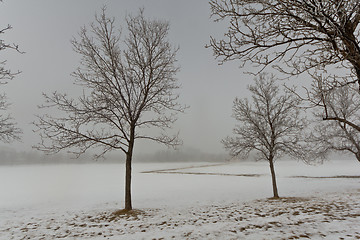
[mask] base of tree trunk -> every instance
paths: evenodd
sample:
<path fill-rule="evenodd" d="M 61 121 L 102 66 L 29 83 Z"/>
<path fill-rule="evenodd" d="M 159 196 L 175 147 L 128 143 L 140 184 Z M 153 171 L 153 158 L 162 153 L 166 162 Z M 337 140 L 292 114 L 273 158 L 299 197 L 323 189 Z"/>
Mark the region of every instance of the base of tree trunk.
<path fill-rule="evenodd" d="M 272 200 L 280 199 L 280 197 L 278 196 L 274 196 L 267 199 Z"/>
<path fill-rule="evenodd" d="M 116 211 L 111 214 L 111 219 L 114 219 L 112 220 L 119 218 L 126 218 L 131 217 L 138 218 L 139 215 L 144 215 L 145 213 L 144 211 L 136 209 L 131 210 L 121 209 Z"/>
<path fill-rule="evenodd" d="M 140 210 L 136 210 L 130 209 L 132 210 L 123 209 L 119 209 L 121 210 L 118 210 L 112 213 L 112 214 L 117 215 L 126 215 L 131 214 Z"/>
<path fill-rule="evenodd" d="M 126 211 L 130 211 L 133 210 L 132 206 L 124 206 L 126 207 L 122 210 Z"/>

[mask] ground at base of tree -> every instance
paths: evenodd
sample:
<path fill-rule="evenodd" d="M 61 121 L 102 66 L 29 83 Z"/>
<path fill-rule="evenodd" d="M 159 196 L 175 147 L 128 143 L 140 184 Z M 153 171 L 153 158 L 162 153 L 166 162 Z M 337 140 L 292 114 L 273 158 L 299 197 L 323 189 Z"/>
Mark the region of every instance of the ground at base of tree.
<path fill-rule="evenodd" d="M 222 205 L 198 205 L 193 207 L 154 209 L 137 209 L 127 212 L 116 210 L 115 206 L 106 205 L 107 210 L 101 210 L 58 212 L 46 212 L 43 216 L 31 217 L 27 213 L 27 217 L 13 218 L 0 227 L 0 239 L 322 239 L 360 239 L 360 231 L 358 223 L 360 222 L 360 189 L 339 193 L 322 193 L 306 197 L 285 197 L 277 199 L 263 199 L 240 203 L 229 203 Z"/>

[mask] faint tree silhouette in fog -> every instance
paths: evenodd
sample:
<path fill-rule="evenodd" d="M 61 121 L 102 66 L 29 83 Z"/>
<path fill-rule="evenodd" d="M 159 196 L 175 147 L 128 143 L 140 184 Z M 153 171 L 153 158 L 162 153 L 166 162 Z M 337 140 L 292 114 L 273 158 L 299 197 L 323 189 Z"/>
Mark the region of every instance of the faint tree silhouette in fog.
<path fill-rule="evenodd" d="M 314 77 L 315 80 L 312 89 L 308 93 L 309 97 L 305 100 L 311 101 L 314 106 L 318 106 L 320 108 L 315 108 L 315 117 L 319 120 L 316 124 L 314 130 L 308 140 L 316 146 L 315 153 L 322 157 L 326 157 L 330 152 L 348 152 L 354 155 L 360 163 L 360 96 L 358 90 L 351 85 L 347 85 L 340 88 L 336 88 L 328 89 L 333 86 L 326 86 L 327 81 L 323 78 L 322 74 Z M 330 121 L 322 121 L 325 118 Z M 336 120 L 341 118 L 341 121 Z"/>
<path fill-rule="evenodd" d="M 13 141 L 14 140 L 20 140 L 20 135 L 22 134 L 22 130 L 17 127 L 16 128 L 16 123 L 15 123 L 13 118 L 8 114 L 2 114 L 1 112 L 0 117 L 0 141 L 7 143 L 9 143 Z M 0 98 L 0 111 L 3 112 L 7 110 L 7 109 L 10 104 L 6 102 L 6 95 L 1 93 Z"/>
<path fill-rule="evenodd" d="M 239 122 L 233 130 L 234 136 L 225 138 L 222 141 L 226 149 L 229 150 L 232 156 L 238 156 L 242 158 L 247 158 L 250 152 L 257 153 L 257 160 L 265 160 L 269 162 L 272 179 L 273 193 L 274 198 L 279 198 L 274 167 L 274 161 L 285 154 L 307 161 L 306 153 L 307 148 L 303 138 L 303 131 L 306 126 L 306 120 L 301 116 L 301 112 L 299 107 L 300 101 L 297 97 L 290 92 L 280 93 L 280 87 L 276 84 L 274 75 L 261 73 L 255 80 L 255 84 L 248 87 L 252 94 L 252 100 L 235 98 L 233 108 L 233 117 Z"/>
<path fill-rule="evenodd" d="M 209 46 L 213 49 L 214 55 L 221 63 L 237 59 L 242 66 L 248 63 L 260 67 L 259 72 L 269 66 L 273 66 L 282 73 L 292 76 L 299 75 L 306 72 L 311 74 L 326 73 L 332 76 L 324 78 L 326 88 L 322 88 L 323 92 L 351 84 L 360 90 L 360 46 L 359 42 L 360 30 L 360 1 L 356 0 L 341 1 L 337 0 L 304 0 L 300 1 L 288 0 L 271 0 L 267 1 L 259 0 L 210 0 L 212 16 L 215 21 L 229 21 L 229 27 L 223 39 L 219 40 L 212 37 Z M 320 118 L 326 121 L 337 121 L 360 132 L 360 125 L 348 121 L 340 116 L 331 115 L 322 102 L 323 116 Z"/>
<path fill-rule="evenodd" d="M 81 66 L 73 75 L 76 79 L 75 83 L 83 88 L 83 94 L 77 99 L 71 98 L 65 94 L 55 92 L 51 95 L 44 94 L 47 103 L 42 107 L 56 108 L 63 116 L 47 115 L 39 116 L 35 123 L 43 141 L 37 148 L 48 153 L 55 153 L 68 148 L 70 152 L 80 155 L 90 148 L 98 147 L 102 150 L 98 157 L 112 150 L 120 150 L 126 154 L 125 209 L 132 210 L 131 191 L 131 168 L 135 139 L 147 139 L 170 146 L 175 146 L 181 143 L 177 134 L 171 136 L 167 135 L 165 131 L 170 128 L 176 119 L 176 113 L 183 112 L 184 107 L 177 102 L 178 96 L 175 92 L 179 87 L 175 76 L 179 69 L 176 65 L 176 57 L 177 49 L 168 42 L 169 23 L 165 21 L 145 19 L 142 8 L 137 16 L 127 16 L 125 29 L 126 35 L 123 39 L 121 32 L 115 26 L 115 19 L 107 17 L 103 8 L 102 13 L 89 28 L 82 28 L 79 34 L 79 39 L 74 39 L 72 43 L 75 51 L 81 55 Z M 152 127 L 160 129 L 161 133 L 156 136 L 146 134 L 141 129 Z"/>
<path fill-rule="evenodd" d="M 20 136 L 22 132 L 19 128 L 17 128 L 13 118 L 8 114 L 3 114 L 7 109 L 10 104 L 7 103 L 7 99 L 5 94 L 0 94 L 0 112 L 1 110 L 0 119 L 0 141 L 8 143 L 14 140 L 20 140 Z M 6 60 L 0 58 L 0 84 L 6 84 L 8 80 L 13 79 L 18 72 L 13 72 L 6 68 Z M 12 44 L 7 43 L 2 37 L 5 32 L 11 29 L 11 25 L 8 25 L 4 27 L 0 27 L 0 53 L 6 50 L 11 49 L 20 52 L 18 45 Z"/>

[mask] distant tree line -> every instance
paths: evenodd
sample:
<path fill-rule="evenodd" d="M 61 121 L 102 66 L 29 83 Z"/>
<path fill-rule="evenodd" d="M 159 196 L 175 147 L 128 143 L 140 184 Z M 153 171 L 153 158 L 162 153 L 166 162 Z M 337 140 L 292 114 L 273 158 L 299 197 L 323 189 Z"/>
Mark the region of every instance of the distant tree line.
<path fill-rule="evenodd" d="M 29 151 L 21 151 L 8 147 L 0 147 L 0 165 L 12 165 L 35 164 L 64 164 L 103 163 L 105 164 L 110 163 L 112 164 L 117 163 L 125 163 L 125 157 L 121 157 L 115 152 L 107 154 L 102 158 L 94 159 L 91 151 L 75 158 L 74 155 L 67 153 L 60 153 L 49 155 L 47 155 L 35 150 Z M 218 154 L 203 152 L 197 149 L 189 148 L 182 148 L 174 150 L 175 149 L 160 150 L 153 153 L 140 153 L 134 154 L 134 162 L 139 163 L 157 163 L 196 162 L 226 162 L 232 159 L 225 153 L 220 153 Z"/>

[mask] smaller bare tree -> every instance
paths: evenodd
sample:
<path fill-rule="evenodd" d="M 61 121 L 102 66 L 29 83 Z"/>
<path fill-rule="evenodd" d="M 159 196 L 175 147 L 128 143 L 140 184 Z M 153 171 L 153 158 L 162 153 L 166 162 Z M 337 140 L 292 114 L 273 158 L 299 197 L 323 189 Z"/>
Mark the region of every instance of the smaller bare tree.
<path fill-rule="evenodd" d="M 269 162 L 272 179 L 273 193 L 273 198 L 279 198 L 276 180 L 274 165 L 275 160 L 286 154 L 306 161 L 306 146 L 303 140 L 302 133 L 306 125 L 306 121 L 301 115 L 301 109 L 299 108 L 300 100 L 288 90 L 284 94 L 280 94 L 280 88 L 276 83 L 274 75 L 262 73 L 255 80 L 255 84 L 248 87 L 252 94 L 252 103 L 247 99 L 235 99 L 233 107 L 233 116 L 240 124 L 233 129 L 234 137 L 228 137 L 221 141 L 232 156 L 239 156 L 242 158 L 247 158 L 250 152 L 257 152 L 257 160 L 265 160 Z"/>

